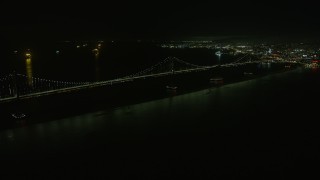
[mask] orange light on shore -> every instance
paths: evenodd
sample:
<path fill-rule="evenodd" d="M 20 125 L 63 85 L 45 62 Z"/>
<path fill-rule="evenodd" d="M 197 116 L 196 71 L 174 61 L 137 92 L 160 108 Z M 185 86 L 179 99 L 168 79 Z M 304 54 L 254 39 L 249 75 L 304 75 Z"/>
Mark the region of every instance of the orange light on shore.
<path fill-rule="evenodd" d="M 27 53 L 25 54 L 26 58 L 31 58 L 31 53 Z"/>

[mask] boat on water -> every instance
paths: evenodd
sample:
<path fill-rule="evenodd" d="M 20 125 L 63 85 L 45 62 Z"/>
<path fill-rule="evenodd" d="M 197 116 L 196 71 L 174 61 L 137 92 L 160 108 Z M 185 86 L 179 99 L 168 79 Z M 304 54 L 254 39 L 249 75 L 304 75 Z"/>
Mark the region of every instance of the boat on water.
<path fill-rule="evenodd" d="M 177 88 L 177 86 L 167 86 L 165 87 L 169 90 L 176 90 Z"/>
<path fill-rule="evenodd" d="M 215 84 L 218 85 L 223 84 L 224 80 L 223 82 L 223 78 L 219 77 L 214 77 L 216 78 L 212 78 L 211 77 L 210 82 Z"/>
<path fill-rule="evenodd" d="M 11 116 L 16 119 L 21 119 L 26 117 L 26 115 L 25 114 L 20 112 L 15 112 L 17 113 L 11 113 Z"/>
<path fill-rule="evenodd" d="M 247 75 L 253 75 L 253 73 L 251 72 L 245 72 L 242 74 Z"/>

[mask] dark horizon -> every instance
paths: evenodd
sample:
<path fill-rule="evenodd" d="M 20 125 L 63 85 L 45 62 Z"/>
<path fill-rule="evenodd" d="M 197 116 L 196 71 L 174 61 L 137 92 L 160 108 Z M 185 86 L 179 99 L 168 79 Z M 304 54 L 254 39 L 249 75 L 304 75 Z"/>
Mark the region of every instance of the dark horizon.
<path fill-rule="evenodd" d="M 239 2 L 199 2 L 189 3 L 176 1 L 172 2 L 167 1 L 149 2 L 108 2 L 105 4 L 93 1 L 83 3 L 77 2 L 57 2 L 53 3 L 49 3 L 45 5 L 32 2 L 19 3 L 19 6 L 9 2 L 1 2 L 1 6 L 7 8 L 1 12 L 2 30 L 0 30 L 2 37 L 6 39 L 20 39 L 24 40 L 45 39 L 109 39 L 164 39 L 187 38 L 198 36 L 260 36 L 264 37 L 299 36 L 316 36 L 319 29 L 317 6 L 312 2 L 299 2 L 299 3 L 287 1 L 283 2 L 274 1 L 256 2 L 245 1 Z"/>

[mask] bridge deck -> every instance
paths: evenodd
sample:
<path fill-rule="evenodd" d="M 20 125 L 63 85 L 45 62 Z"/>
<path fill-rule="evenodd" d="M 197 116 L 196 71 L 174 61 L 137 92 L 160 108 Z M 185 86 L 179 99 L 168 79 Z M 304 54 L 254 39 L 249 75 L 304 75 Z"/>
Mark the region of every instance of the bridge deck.
<path fill-rule="evenodd" d="M 153 73 L 134 76 L 128 76 L 121 78 L 111 80 L 95 82 L 87 82 L 83 83 L 80 85 L 76 85 L 68 87 L 59 88 L 47 90 L 39 92 L 32 92 L 27 94 L 23 94 L 19 97 L 23 99 L 27 98 L 31 98 L 36 97 L 53 94 L 62 93 L 79 90 L 90 88 L 98 87 L 116 84 L 121 83 L 142 79 L 153 77 L 157 77 L 166 76 L 173 74 L 178 74 L 194 72 L 210 70 L 214 68 L 218 67 L 218 65 L 214 65 L 212 66 L 203 66 L 199 67 L 199 66 L 191 68 L 173 71 L 170 71 L 152 74 Z M 229 67 L 243 65 L 253 63 L 260 63 L 264 62 L 275 63 L 296 63 L 298 62 L 286 61 L 280 61 L 266 60 L 264 61 L 255 61 L 239 62 L 220 65 L 220 67 Z M 17 97 L 12 97 L 0 98 L 0 102 L 4 102 L 13 100 Z"/>

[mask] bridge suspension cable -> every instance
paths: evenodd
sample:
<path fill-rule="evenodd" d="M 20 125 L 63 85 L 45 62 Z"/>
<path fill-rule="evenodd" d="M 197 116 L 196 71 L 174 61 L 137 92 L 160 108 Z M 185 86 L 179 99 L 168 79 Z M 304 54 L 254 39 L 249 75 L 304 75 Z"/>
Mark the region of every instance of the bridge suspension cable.
<path fill-rule="evenodd" d="M 197 65 L 190 63 L 187 62 L 179 59 L 175 57 L 173 57 L 174 61 L 175 59 L 176 61 L 186 65 L 190 66 L 194 68 L 204 68 L 209 66 L 203 66 Z"/>
<path fill-rule="evenodd" d="M 131 75 L 105 81 L 89 82 L 61 81 L 44 79 L 34 77 L 30 77 L 22 74 L 9 74 L 5 76 L 0 78 L 0 101 L 7 98 L 12 98 L 19 95 L 22 96 L 31 96 L 35 95 L 37 96 L 52 93 L 70 91 L 68 90 L 81 89 L 91 87 L 110 85 L 117 83 L 122 83 L 133 79 L 137 79 L 141 78 L 150 77 L 164 76 L 173 73 L 182 73 L 198 71 L 206 70 L 217 67 L 219 65 L 206 66 L 202 66 L 190 63 L 179 59 L 175 57 L 168 57 L 160 62 L 148 68 L 138 72 Z M 220 65 L 225 67 L 234 66 L 245 64 L 249 62 L 252 63 L 258 63 L 262 61 L 258 61 L 244 60 L 250 54 L 246 54 L 231 63 Z M 280 62 L 286 62 L 285 60 Z M 244 62 L 240 63 L 243 60 Z"/>

